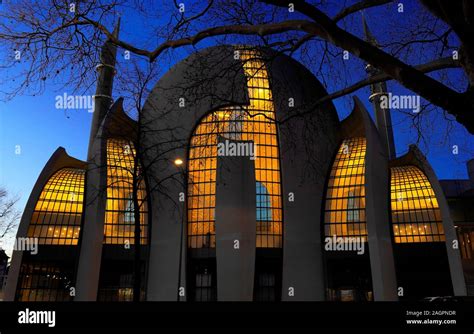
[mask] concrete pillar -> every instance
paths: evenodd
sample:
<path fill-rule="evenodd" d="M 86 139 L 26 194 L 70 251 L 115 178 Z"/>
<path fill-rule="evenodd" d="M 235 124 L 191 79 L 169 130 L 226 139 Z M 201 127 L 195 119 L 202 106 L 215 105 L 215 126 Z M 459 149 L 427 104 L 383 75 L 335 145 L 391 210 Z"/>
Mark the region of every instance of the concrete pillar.
<path fill-rule="evenodd" d="M 393 252 L 392 241 L 390 230 L 390 210 L 389 206 L 390 200 L 389 172 L 386 147 L 384 142 L 380 140 L 380 136 L 367 111 L 358 98 L 354 98 L 355 106 L 354 112 L 359 113 L 365 129 L 366 145 L 365 170 L 366 194 L 366 219 L 368 234 L 369 251 L 373 293 L 375 301 L 394 301 L 398 300 L 396 275 Z"/>
<path fill-rule="evenodd" d="M 302 144 L 287 151 L 282 150 L 281 155 L 282 185 L 283 217 L 284 222 L 283 239 L 284 244 L 283 255 L 282 301 L 323 301 L 325 297 L 325 278 L 323 266 L 323 248 L 321 230 L 322 218 L 321 213 L 325 182 L 325 177 L 330 164 L 331 151 L 335 148 L 335 144 L 328 141 L 320 141 L 327 144 L 327 152 L 323 151 L 323 145 L 314 145 L 312 154 L 306 150 L 308 144 Z M 285 126 L 291 127 L 296 135 L 293 140 L 297 143 L 303 143 L 304 123 L 299 120 Z M 314 170 L 310 164 L 313 157 L 322 163 L 319 170 Z M 292 140 L 280 126 L 281 132 L 280 140 L 284 143 Z"/>
<path fill-rule="evenodd" d="M 325 299 L 325 277 L 323 265 L 322 222 L 322 202 L 324 194 L 326 177 L 332 162 L 332 157 L 337 147 L 337 131 L 339 123 L 334 105 L 330 102 L 317 106 L 310 113 L 308 109 L 318 97 L 328 94 L 323 87 L 306 68 L 292 59 L 268 52 L 267 56 L 270 60 L 266 64 L 268 70 L 278 125 L 278 134 L 282 191 L 283 221 L 283 247 L 282 288 L 281 297 L 283 301 L 321 301 Z M 305 113 L 297 117 L 292 116 L 303 109 Z"/>
<path fill-rule="evenodd" d="M 107 186 L 106 131 L 104 127 L 104 121 L 110 109 L 112 100 L 113 81 L 115 73 L 117 47 L 108 39 L 102 47 L 100 55 L 100 62 L 97 66 L 98 77 L 94 102 L 94 112 L 91 127 L 87 160 L 88 164 L 86 176 L 86 185 L 84 195 L 84 211 L 81 238 L 80 256 L 76 281 L 76 301 L 95 301 L 97 298 L 104 232 L 104 224 Z M 120 18 L 113 32 L 114 37 L 118 37 L 120 26 Z"/>
<path fill-rule="evenodd" d="M 216 226 L 217 289 L 217 301 L 253 301 L 253 295 L 255 268 L 256 236 L 256 182 L 254 161 L 247 156 L 218 156 L 217 163 L 216 202 L 215 216 Z"/>
<path fill-rule="evenodd" d="M 90 157 L 86 174 L 83 223 L 81 233 L 80 255 L 78 265 L 78 270 L 76 280 L 76 292 L 75 301 L 95 301 L 97 298 L 103 244 L 105 211 L 107 190 L 106 139 L 102 139 L 102 132 L 100 129 L 98 135 L 89 148 L 89 153 Z"/>
<path fill-rule="evenodd" d="M 467 296 L 467 291 L 459 246 L 459 242 L 452 218 L 450 214 L 449 206 L 441 186 L 434 172 L 429 163 L 420 151 L 414 145 L 409 148 L 415 155 L 419 166 L 423 171 L 427 177 L 432 187 L 438 202 L 441 213 L 445 235 L 445 242 L 447 253 L 454 295 L 459 296 Z M 456 243 L 458 247 L 454 247 Z"/>
<path fill-rule="evenodd" d="M 156 190 L 150 193 L 150 203 L 156 203 L 151 209 L 151 233 L 149 249 L 149 261 L 147 287 L 147 301 L 182 301 L 186 300 L 187 291 L 183 291 L 185 296 L 179 296 L 179 289 L 185 287 L 186 259 L 186 236 L 187 226 L 185 202 L 179 202 L 180 193 L 185 192 L 184 185 L 186 181 L 186 174 L 181 167 L 175 166 L 171 155 L 169 160 L 162 160 L 163 173 L 174 176 L 161 183 L 166 192 Z M 184 149 L 176 149 L 173 153 L 175 158 L 182 158 L 186 155 Z"/>

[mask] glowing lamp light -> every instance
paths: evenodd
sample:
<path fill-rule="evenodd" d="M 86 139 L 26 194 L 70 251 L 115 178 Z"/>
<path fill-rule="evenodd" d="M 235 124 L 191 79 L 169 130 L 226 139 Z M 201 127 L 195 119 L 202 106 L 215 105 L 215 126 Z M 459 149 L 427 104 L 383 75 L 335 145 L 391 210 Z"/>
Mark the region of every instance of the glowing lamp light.
<path fill-rule="evenodd" d="M 177 158 L 174 162 L 175 165 L 177 166 L 181 166 L 183 164 L 183 160 L 179 158 Z"/>

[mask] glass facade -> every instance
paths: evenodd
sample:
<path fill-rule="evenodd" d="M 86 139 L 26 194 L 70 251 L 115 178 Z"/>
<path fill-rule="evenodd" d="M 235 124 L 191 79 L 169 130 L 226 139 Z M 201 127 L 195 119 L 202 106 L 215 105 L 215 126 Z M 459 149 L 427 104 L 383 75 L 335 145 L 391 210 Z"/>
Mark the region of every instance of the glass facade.
<path fill-rule="evenodd" d="M 215 265 L 215 261 L 209 260 L 207 261 L 201 261 L 194 264 L 192 269 L 194 273 L 194 293 L 191 300 L 198 301 L 217 301 L 217 278 Z"/>
<path fill-rule="evenodd" d="M 74 273 L 74 261 L 63 261 L 59 260 L 51 261 L 40 261 L 31 259 L 30 261 L 24 261 L 20 269 L 16 300 L 21 301 L 72 301 L 72 297 L 70 293 L 73 285 Z"/>
<path fill-rule="evenodd" d="M 215 203 L 217 150 L 218 138 L 222 137 L 230 140 L 251 141 L 256 145 L 256 158 L 255 162 L 256 176 L 256 200 L 257 206 L 256 239 L 256 246 L 260 248 L 282 248 L 282 210 L 279 153 L 274 109 L 267 71 L 259 53 L 252 50 L 239 50 L 247 82 L 250 105 L 242 107 L 231 107 L 212 112 L 203 119 L 196 129 L 191 139 L 188 166 L 189 175 L 188 184 L 188 248 L 215 248 Z"/>
<path fill-rule="evenodd" d="M 78 241 L 83 208 L 84 182 L 85 171 L 80 169 L 70 168 L 63 168 L 55 173 L 48 181 L 44 187 L 36 204 L 28 230 L 28 237 L 37 237 L 39 244 L 50 245 L 77 245 Z"/>
<path fill-rule="evenodd" d="M 73 285 L 75 260 L 78 254 L 77 248 L 83 208 L 84 183 L 85 171 L 77 168 L 63 168 L 53 174 L 43 188 L 36 204 L 28 230 L 27 237 L 32 238 L 37 238 L 39 255 L 35 255 L 25 251 L 23 254 L 16 294 L 16 301 L 72 301 L 71 290 Z"/>
<path fill-rule="evenodd" d="M 328 181 L 326 196 L 324 223 L 326 237 L 358 237 L 365 241 L 367 237 L 367 233 L 365 213 L 365 167 L 366 139 L 362 137 L 345 139 L 339 148 L 332 167 Z"/>
<path fill-rule="evenodd" d="M 133 184 L 135 149 L 132 142 L 118 139 L 107 139 L 107 190 L 106 217 L 104 225 L 104 244 L 134 244 L 134 233 L 135 225 L 133 195 Z M 141 244 L 146 244 L 147 238 L 147 205 L 145 199 L 145 183 L 140 179 L 141 175 L 137 170 L 138 180 L 138 189 L 137 193 L 140 213 L 141 237 L 140 235 Z"/>
<path fill-rule="evenodd" d="M 444 231 L 439 206 L 433 190 L 429 181 L 425 175 L 418 167 L 409 165 L 410 166 L 395 167 L 391 168 L 391 212 L 393 231 L 395 243 L 405 243 L 438 242 L 445 241 Z"/>
<path fill-rule="evenodd" d="M 144 299 L 145 273 L 145 261 L 147 254 L 146 248 L 148 231 L 147 215 L 146 188 L 139 165 L 135 166 L 136 151 L 132 141 L 114 138 L 108 138 L 107 143 L 107 195 L 104 228 L 104 241 L 98 295 L 98 301 L 132 301 L 134 288 L 136 271 L 137 251 L 140 250 L 139 258 L 140 276 L 140 299 Z M 136 177 L 138 208 L 140 215 L 140 248 L 135 246 L 135 207 L 133 199 L 134 168 L 136 168 Z"/>

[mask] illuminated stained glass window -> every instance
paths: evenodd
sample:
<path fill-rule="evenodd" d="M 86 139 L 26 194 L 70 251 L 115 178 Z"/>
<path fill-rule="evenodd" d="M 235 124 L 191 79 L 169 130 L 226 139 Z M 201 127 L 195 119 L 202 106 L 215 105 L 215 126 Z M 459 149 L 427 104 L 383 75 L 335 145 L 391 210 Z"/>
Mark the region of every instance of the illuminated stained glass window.
<path fill-rule="evenodd" d="M 256 156 L 255 164 L 257 185 L 256 190 L 257 201 L 256 246 L 264 248 L 278 248 L 282 246 L 282 212 L 279 153 L 274 109 L 267 71 L 259 53 L 253 50 L 239 50 L 247 82 L 250 105 L 242 107 L 230 107 L 213 112 L 206 116 L 195 130 L 191 140 L 188 167 L 189 174 L 188 187 L 188 246 L 192 248 L 215 247 L 215 205 L 217 146 L 219 136 L 232 140 L 251 141 L 256 145 Z"/>
<path fill-rule="evenodd" d="M 433 190 L 428 179 L 420 169 L 414 166 L 391 167 L 391 210 L 394 239 L 396 243 L 431 242 L 439 242 L 445 240 L 444 231 L 439 206 Z"/>
<path fill-rule="evenodd" d="M 28 230 L 28 237 L 37 237 L 40 244 L 65 245 L 77 245 L 79 236 L 83 206 L 84 179 L 85 171 L 81 169 L 71 168 L 63 168 L 55 173 L 48 181 L 44 187 L 36 204 Z"/>
<path fill-rule="evenodd" d="M 133 196 L 133 180 L 135 149 L 132 143 L 126 140 L 114 139 L 107 139 L 107 190 L 106 217 L 104 227 L 104 244 L 134 244 L 134 232 L 135 226 Z M 145 185 L 140 176 L 140 172 L 137 172 L 138 178 L 138 190 L 137 194 L 138 198 L 140 214 L 141 236 L 140 235 L 141 244 L 145 244 L 147 237 L 147 207 L 145 199 Z"/>
<path fill-rule="evenodd" d="M 350 237 L 359 237 L 366 241 L 367 233 L 365 211 L 365 167 L 366 139 L 361 137 L 344 139 L 338 151 L 332 167 L 328 182 L 326 196 L 324 225 L 325 223 L 325 236 Z"/>

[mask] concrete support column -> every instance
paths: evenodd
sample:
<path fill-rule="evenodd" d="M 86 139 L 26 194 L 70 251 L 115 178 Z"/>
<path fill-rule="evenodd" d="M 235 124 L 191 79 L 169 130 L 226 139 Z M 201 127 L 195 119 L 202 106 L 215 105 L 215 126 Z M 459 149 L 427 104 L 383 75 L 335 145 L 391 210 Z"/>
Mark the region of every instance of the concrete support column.
<path fill-rule="evenodd" d="M 359 113 L 365 129 L 366 145 L 365 170 L 366 190 L 366 217 L 371 271 L 374 299 L 376 301 L 394 301 L 398 300 L 396 275 L 393 252 L 392 241 L 390 230 L 390 212 L 389 203 L 390 199 L 389 174 L 387 152 L 384 142 L 380 140 L 379 134 L 368 113 L 359 99 L 354 98 L 355 108 L 354 112 Z"/>
<path fill-rule="evenodd" d="M 253 301 L 255 266 L 256 238 L 256 184 L 254 160 L 247 156 L 219 156 L 217 160 L 216 205 L 215 213 L 216 227 L 217 288 L 217 301 Z"/>
<path fill-rule="evenodd" d="M 282 190 L 283 214 L 284 227 L 283 234 L 283 260 L 282 301 L 323 301 L 325 297 L 325 277 L 323 267 L 323 248 L 321 234 L 321 220 L 322 200 L 324 192 L 325 176 L 329 167 L 331 153 L 335 145 L 328 140 L 325 144 L 327 148 L 326 153 L 320 145 L 315 145 L 310 149 L 306 150 L 305 144 L 286 150 L 281 150 Z M 286 129 L 280 126 L 282 146 L 293 140 L 297 143 L 304 143 L 305 124 L 300 121 L 296 121 L 286 126 L 294 132 L 295 136 L 291 137 L 286 133 Z M 320 169 L 314 170 L 317 163 Z M 315 165 L 311 166 L 314 161 Z"/>
<path fill-rule="evenodd" d="M 284 180 L 284 191 L 283 200 L 285 204 L 284 209 L 284 220 L 285 224 L 284 235 L 282 301 L 323 301 L 325 297 L 325 284 L 323 266 L 323 260 L 320 225 L 321 221 L 320 217 L 322 185 L 318 186 L 309 182 L 305 184 L 292 183 L 290 179 L 297 178 L 287 174 Z M 294 202 L 289 201 L 289 193 L 294 193 Z M 283 170 L 291 170 L 291 168 L 286 168 L 283 164 Z"/>
<path fill-rule="evenodd" d="M 183 301 L 187 299 L 187 291 L 180 289 L 185 287 L 186 263 L 186 235 L 187 227 L 185 202 L 180 202 L 181 193 L 185 191 L 184 184 L 187 180 L 183 167 L 179 167 L 174 164 L 174 158 L 182 159 L 185 155 L 184 149 L 177 149 L 162 160 L 163 171 L 164 175 L 176 175 L 160 183 L 166 192 L 156 190 L 150 193 L 151 213 L 151 228 L 150 249 L 147 286 L 147 301 Z M 151 189 L 160 189 L 152 178 Z"/>
<path fill-rule="evenodd" d="M 371 272 L 374 297 L 375 301 L 398 301 L 396 275 L 390 229 L 389 211 L 388 199 L 390 195 L 388 170 L 387 161 L 380 161 L 379 157 L 374 157 L 378 152 L 367 152 L 366 163 L 366 215 Z"/>
<path fill-rule="evenodd" d="M 86 177 L 83 224 L 82 223 L 80 254 L 76 282 L 76 294 L 75 301 L 94 301 L 97 299 L 104 234 L 104 226 L 107 186 L 106 146 L 101 138 L 102 130 L 89 148 L 89 160 Z"/>
<path fill-rule="evenodd" d="M 84 212 L 82 225 L 80 254 L 76 284 L 76 301 L 95 301 L 97 298 L 104 233 L 104 226 L 107 185 L 106 132 L 108 127 L 104 125 L 104 120 L 111 107 L 112 97 L 113 80 L 115 73 L 117 47 L 107 39 L 101 50 L 100 62 L 97 66 L 98 76 L 96 91 L 94 98 L 94 113 L 91 126 L 88 154 L 88 163 L 84 196 Z M 120 18 L 112 34 L 118 38 L 120 23 Z"/>

